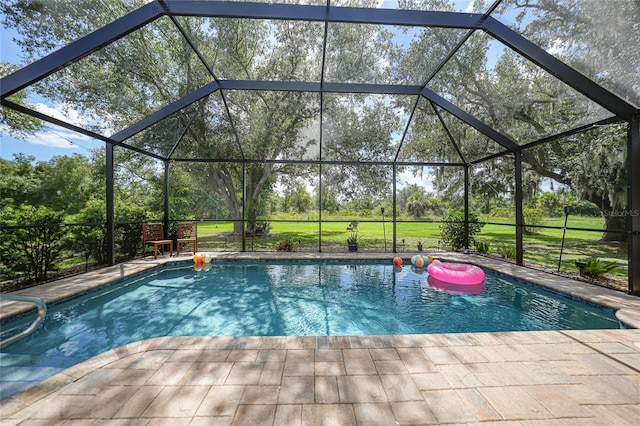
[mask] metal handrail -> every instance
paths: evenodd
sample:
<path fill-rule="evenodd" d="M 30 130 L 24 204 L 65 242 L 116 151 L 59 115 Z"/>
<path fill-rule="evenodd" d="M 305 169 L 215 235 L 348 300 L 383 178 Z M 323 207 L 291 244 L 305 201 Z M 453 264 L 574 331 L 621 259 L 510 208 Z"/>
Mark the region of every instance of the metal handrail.
<path fill-rule="evenodd" d="M 10 294 L 0 294 L 0 300 L 9 300 L 32 303 L 37 306 L 37 317 L 33 323 L 28 328 L 17 334 L 6 339 L 0 341 L 0 348 L 8 345 L 19 339 L 32 333 L 44 319 L 48 308 L 42 299 L 36 297 L 12 295 Z"/>

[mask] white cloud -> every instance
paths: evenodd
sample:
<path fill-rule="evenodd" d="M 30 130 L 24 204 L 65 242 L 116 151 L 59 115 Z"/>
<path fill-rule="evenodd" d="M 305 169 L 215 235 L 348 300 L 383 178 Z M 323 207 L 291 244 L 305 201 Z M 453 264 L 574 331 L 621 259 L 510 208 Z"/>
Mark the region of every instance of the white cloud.
<path fill-rule="evenodd" d="M 34 103 L 34 109 L 42 113 L 70 124 L 78 126 L 82 126 L 88 122 L 85 118 L 80 115 L 77 110 L 76 110 L 64 105 L 57 105 L 52 107 L 48 105 L 41 103 Z"/>
<path fill-rule="evenodd" d="M 33 144 L 46 146 L 58 148 L 75 149 L 77 147 L 69 141 L 57 134 L 50 132 L 39 132 L 32 135 L 26 135 L 23 139 L 27 142 Z"/>
<path fill-rule="evenodd" d="M 434 192 L 433 179 L 435 179 L 430 170 L 425 170 L 421 173 L 414 174 L 414 171 L 409 168 L 405 170 L 398 173 L 397 180 L 397 189 L 400 190 L 407 187 L 411 185 L 417 185 L 423 187 L 426 192 Z"/>
<path fill-rule="evenodd" d="M 82 134 L 76 133 L 60 127 L 52 125 L 48 126 L 33 134 L 25 134 L 19 135 L 11 131 L 8 126 L 4 125 L 0 127 L 0 132 L 12 138 L 36 145 L 51 147 L 55 148 L 72 149 L 85 148 L 81 143 L 90 142 L 92 146 L 97 140 Z"/>
<path fill-rule="evenodd" d="M 30 102 L 35 110 L 49 116 L 70 124 L 86 129 L 90 127 L 102 134 L 113 134 L 118 130 L 108 123 L 115 123 L 116 119 L 110 120 L 109 115 L 105 115 L 100 119 L 92 115 L 83 115 L 77 110 L 68 104 L 56 104 L 52 106 L 39 102 Z"/>

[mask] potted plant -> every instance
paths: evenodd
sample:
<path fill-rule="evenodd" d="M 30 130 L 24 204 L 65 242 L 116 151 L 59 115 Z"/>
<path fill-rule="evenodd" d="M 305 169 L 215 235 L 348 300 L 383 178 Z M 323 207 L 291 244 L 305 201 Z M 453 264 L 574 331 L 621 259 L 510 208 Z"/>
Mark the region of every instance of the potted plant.
<path fill-rule="evenodd" d="M 351 233 L 347 240 L 349 251 L 352 252 L 357 251 L 358 245 L 358 243 L 361 237 L 358 236 L 358 232 L 356 231 L 351 231 Z"/>
<path fill-rule="evenodd" d="M 418 239 L 417 245 L 417 249 L 418 251 L 422 251 L 423 249 L 423 244 L 422 240 Z"/>

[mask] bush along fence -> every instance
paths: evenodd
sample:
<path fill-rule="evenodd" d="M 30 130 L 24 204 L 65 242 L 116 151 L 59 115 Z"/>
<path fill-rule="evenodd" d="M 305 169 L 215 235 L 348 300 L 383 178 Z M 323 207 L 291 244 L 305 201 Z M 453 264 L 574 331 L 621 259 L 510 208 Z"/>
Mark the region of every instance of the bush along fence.
<path fill-rule="evenodd" d="M 55 277 L 84 271 L 107 263 L 106 229 L 104 223 L 74 223 L 70 224 L 60 223 L 34 223 L 30 225 L 0 225 L 0 290 L 10 289 L 17 282 L 24 284 L 40 282 Z M 141 234 L 141 222 L 119 222 L 115 224 L 116 260 L 121 261 L 131 259 L 140 254 L 142 249 Z"/>

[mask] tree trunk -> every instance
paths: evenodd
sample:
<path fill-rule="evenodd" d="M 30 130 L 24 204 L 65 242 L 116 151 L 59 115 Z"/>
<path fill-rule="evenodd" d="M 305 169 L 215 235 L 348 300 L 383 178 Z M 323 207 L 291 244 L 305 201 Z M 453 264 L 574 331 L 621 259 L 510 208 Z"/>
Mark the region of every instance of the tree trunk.
<path fill-rule="evenodd" d="M 611 232 L 618 230 L 625 230 L 627 226 L 627 216 L 605 215 L 605 232 L 600 240 L 604 241 L 608 241 L 625 242 L 627 239 L 626 233 L 620 232 Z"/>
<path fill-rule="evenodd" d="M 229 211 L 230 216 L 233 221 L 233 235 L 242 235 L 243 230 L 242 201 L 237 199 L 231 170 L 230 170 L 224 165 L 220 165 L 212 163 L 209 166 L 209 181 L 214 190 L 222 196 Z"/>
<path fill-rule="evenodd" d="M 627 229 L 627 218 L 624 214 L 625 210 L 617 210 L 612 206 L 608 197 L 604 197 L 586 196 L 585 199 L 597 205 L 600 209 L 605 220 L 605 229 L 601 241 L 608 241 L 623 242 L 627 240 L 627 235 L 623 232 L 614 232 L 617 231 L 623 231 Z"/>
<path fill-rule="evenodd" d="M 210 175 L 209 180 L 212 186 L 223 198 L 229 210 L 233 222 L 233 235 L 242 235 L 244 230 L 243 221 L 242 199 L 237 199 L 236 194 L 233 177 L 234 171 L 227 166 L 221 165 L 211 164 L 209 165 Z M 247 230 L 255 233 L 258 205 L 259 205 L 260 195 L 273 172 L 274 166 L 271 164 L 264 164 L 260 170 L 250 170 L 247 174 L 247 189 L 246 194 L 247 198 L 246 202 L 248 219 L 248 225 Z M 235 171 L 239 176 L 243 172 Z"/>

